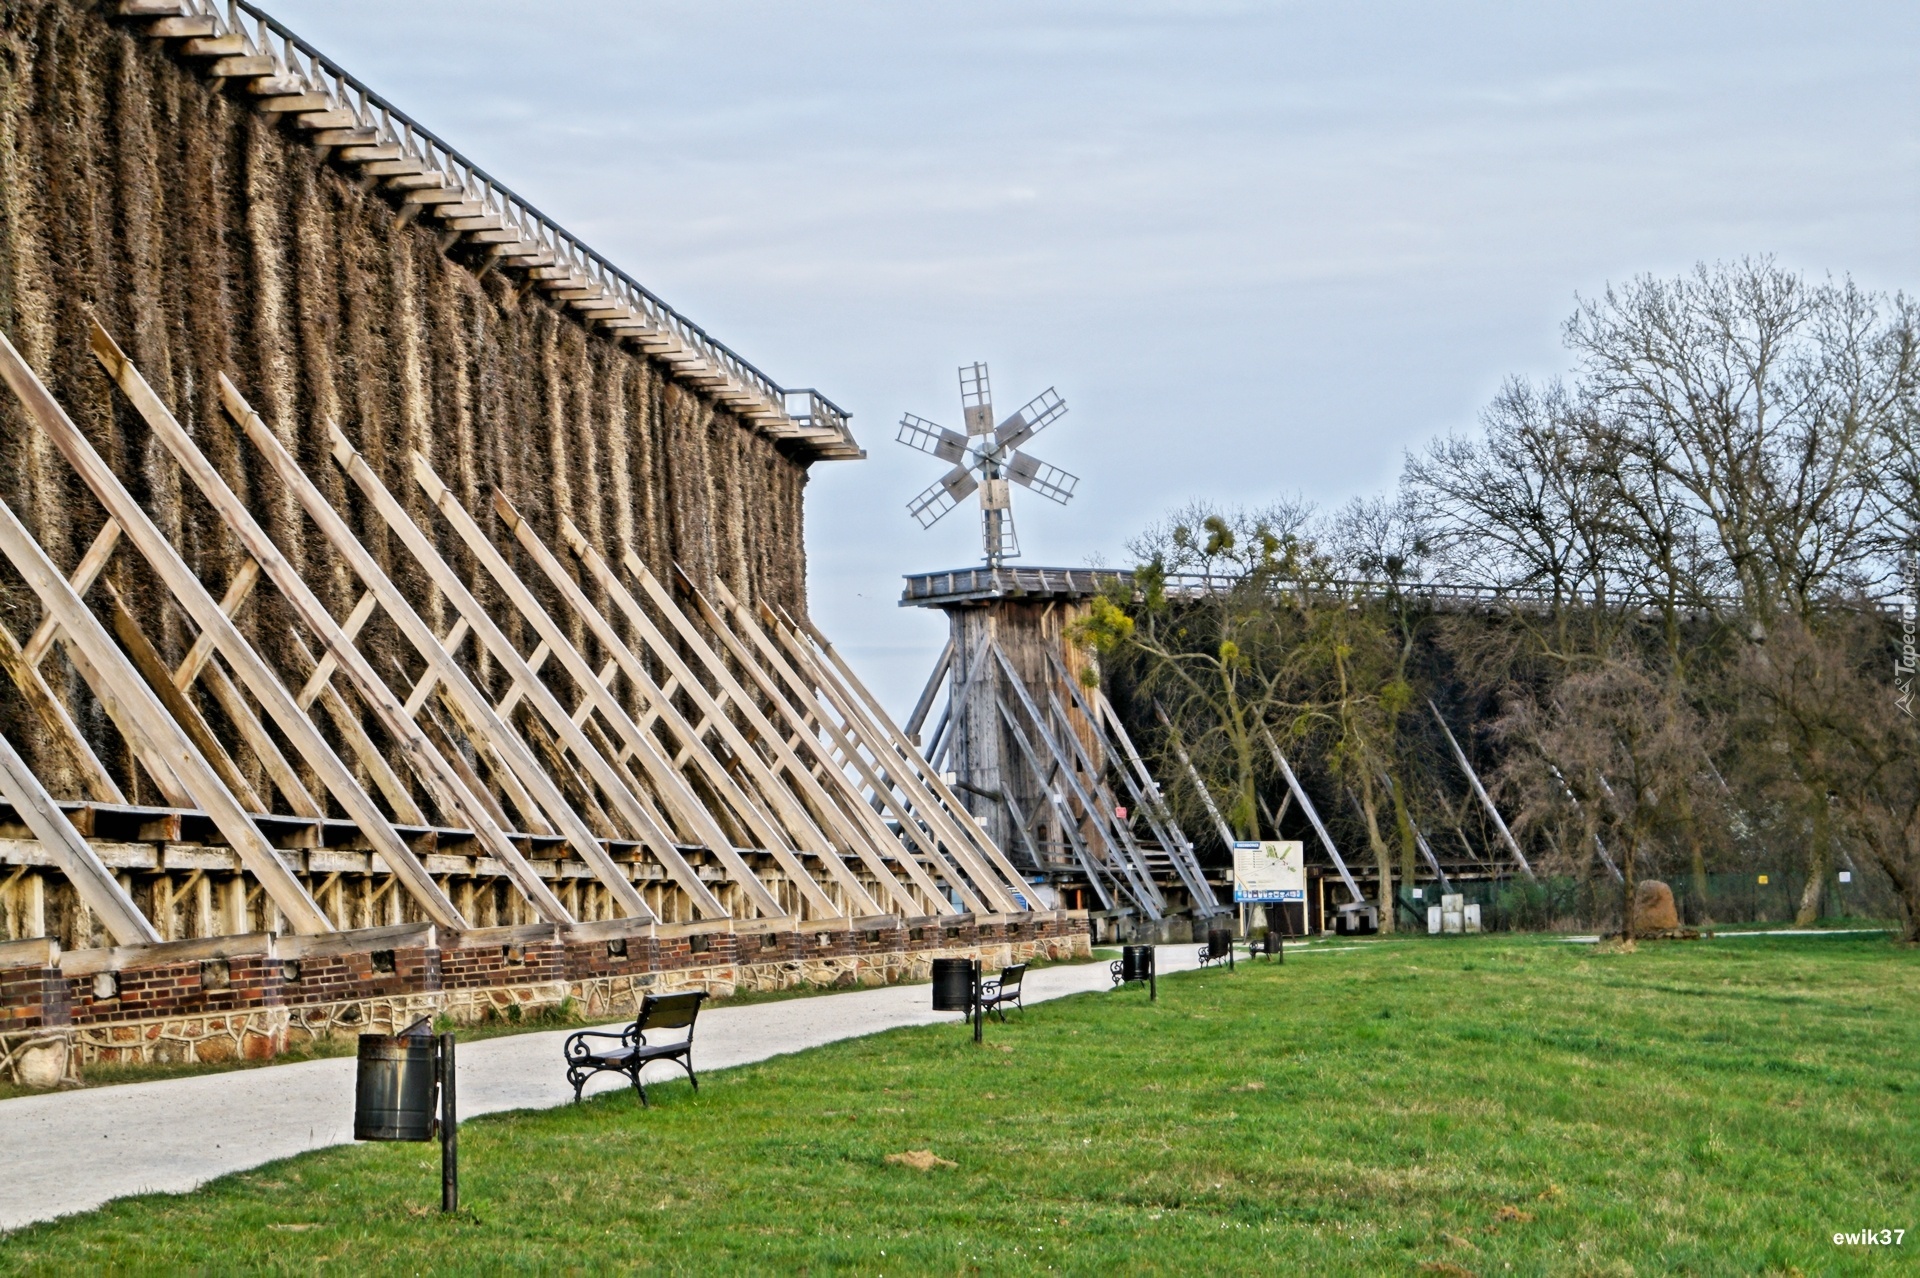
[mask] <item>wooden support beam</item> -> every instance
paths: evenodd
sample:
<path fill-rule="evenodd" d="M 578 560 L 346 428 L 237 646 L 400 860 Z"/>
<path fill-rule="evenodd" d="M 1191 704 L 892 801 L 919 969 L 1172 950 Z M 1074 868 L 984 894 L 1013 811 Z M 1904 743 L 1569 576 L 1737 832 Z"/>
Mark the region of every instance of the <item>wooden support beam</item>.
<path fill-rule="evenodd" d="M 1017 892 L 1023 883 L 1019 873 L 948 786 L 903 733 L 822 632 L 803 616 L 784 614 L 793 633 L 808 637 L 825 661 L 808 658 L 823 688 L 834 691 L 849 707 L 874 740 L 884 744 L 951 817 L 984 856 Z"/>
<path fill-rule="evenodd" d="M 215 644 L 212 632 L 202 631 L 171 676 L 175 686 L 183 692 L 187 691 L 198 678 L 202 669 L 214 653 Z M 260 577 L 258 562 L 248 558 L 237 573 L 219 604 L 221 612 L 230 619 L 234 618 L 249 598 Z"/>
<path fill-rule="evenodd" d="M 842 722 L 850 741 L 860 741 L 921 813 L 946 826 L 963 856 L 976 864 L 1007 902 L 1003 909 L 1017 911 L 1023 908 L 1017 898 L 1024 898 L 1024 878 L 972 817 L 969 811 L 904 740 L 890 720 L 876 720 L 862 703 L 865 689 L 842 682 L 781 618 L 763 604 L 760 619 L 808 684 L 823 696 Z M 744 609 L 735 609 L 744 624 L 753 625 L 753 618 Z M 821 651 L 829 651 L 824 638 L 814 634 Z M 715 582 L 723 597 L 728 593 L 724 583 Z"/>
<path fill-rule="evenodd" d="M 110 518 L 96 536 L 69 578 L 74 593 L 84 598 L 110 561 L 121 536 L 121 526 Z M 58 625 L 50 616 L 40 623 L 24 648 L 25 659 L 31 666 L 38 666 L 58 634 Z"/>
<path fill-rule="evenodd" d="M 634 826 L 649 850 L 708 917 L 726 917 L 728 913 L 680 854 L 669 832 L 592 747 L 445 560 L 336 426 L 329 422 L 329 439 L 334 459 L 361 490 L 391 532 L 471 626 L 477 640 L 516 682 L 522 684 L 535 707 L 576 751 L 623 818 Z M 611 890 L 646 905 L 524 741 L 492 711 L 492 707 L 396 590 L 382 604 L 405 615 L 396 619 L 425 658 L 437 667 L 448 693 L 492 749 L 497 750 L 541 808 L 582 859 Z M 762 888 L 756 903 L 777 912 L 777 902 Z M 723 855 L 731 855 L 744 877 L 753 877 L 729 846 Z"/>
<path fill-rule="evenodd" d="M 588 664 L 417 452 L 413 458 L 414 475 L 484 568 L 580 688 L 636 754 L 657 792 L 680 826 L 713 852 L 763 913 L 775 918 L 785 915 L 699 798 L 594 676 Z M 493 654 L 619 812 L 649 842 L 666 834 L 632 789 L 632 784 L 589 740 L 546 685 L 519 654 L 363 462 L 349 472 L 457 609 L 472 622 L 479 641 Z M 825 914 L 839 912 L 794 858 L 789 869 L 798 887 Z M 779 858 L 783 848 L 767 849 Z M 345 439 L 336 439 L 336 456 Z"/>
<path fill-rule="evenodd" d="M 995 639 L 988 637 L 987 644 L 991 655 L 997 662 L 1006 682 L 1028 717 L 1033 729 L 1073 796 L 1091 819 L 1088 824 L 1105 849 L 1107 859 L 1128 883 L 1129 891 L 1139 906 L 1155 921 L 1165 915 L 1165 901 L 1142 864 L 1136 864 L 1114 837 L 1112 823 L 1117 825 L 1110 808 L 1103 808 L 1097 798 L 1087 790 L 1074 766 L 1074 758 L 1049 729 L 1029 689 Z"/>
<path fill-rule="evenodd" d="M 902 731 L 906 737 L 917 742 L 917 735 L 936 698 L 939 688 L 948 675 L 955 656 L 955 645 L 953 639 L 949 637 Z"/>
<path fill-rule="evenodd" d="M 1221 911 L 1186 838 L 1161 796 L 1158 787 L 1141 762 L 1131 740 L 1096 684 L 1091 690 L 1092 702 L 1082 691 L 1057 651 L 1049 650 L 1047 654 L 1056 678 L 1066 687 L 1076 708 L 1097 734 L 1136 807 L 1144 815 L 1197 908 L 1207 916 Z M 1129 762 L 1138 766 L 1145 787 L 1129 768 Z M 1103 709 L 1111 722 L 1110 727 L 1103 724 L 1100 713 Z M 1117 738 L 1118 751 L 1110 738 Z"/>
<path fill-rule="evenodd" d="M 55 442 L 150 564 L 175 599 L 213 641 L 213 646 L 396 875 L 401 878 L 427 917 L 442 927 L 461 928 L 464 920 L 380 810 L 289 693 L 277 674 L 243 637 L 232 620 L 90 445 L 77 431 L 55 433 Z M 211 506 L 245 510 L 223 482 L 213 491 L 202 479 L 220 479 L 172 414 L 104 330 L 95 322 L 90 331 L 93 352 L 151 429 L 206 494 Z M 252 586 L 228 591 L 236 608 Z M 263 556 L 248 548 L 264 568 Z"/>
<path fill-rule="evenodd" d="M 494 508 L 572 611 L 604 647 L 685 748 L 690 761 L 713 789 L 767 846 L 804 896 L 818 896 L 829 915 L 843 913 L 822 892 L 793 848 L 812 854 L 845 893 L 851 912 L 866 915 L 887 913 L 840 858 L 836 849 L 729 722 L 720 734 L 752 784 L 749 790 L 716 758 L 702 737 L 654 682 L 639 659 L 586 597 L 551 552 L 497 489 Z M 545 638 L 560 654 L 574 680 L 621 735 L 651 745 L 651 739 L 630 717 L 529 592 L 521 612 L 531 607 L 545 620 L 535 624 Z M 496 578 L 507 566 L 463 508 L 442 488 L 434 500 Z M 669 664 L 687 695 L 718 728 L 717 707 L 676 653 Z M 915 904 L 877 855 L 868 867 L 901 911 Z M 761 810 L 761 802 L 771 806 L 774 820 Z M 527 591 L 515 578 L 518 592 Z"/>
<path fill-rule="evenodd" d="M 416 717 L 429 698 L 439 686 L 438 670 L 430 664 L 407 695 L 403 709 L 409 718 Z M 464 616 L 457 619 L 454 625 L 440 643 L 450 656 L 456 654 L 470 632 L 470 627 Z M 511 700 L 496 709 L 504 722 L 511 712 Z M 517 699 L 517 683 L 508 695 L 510 699 Z"/>
<path fill-rule="evenodd" d="M 569 808 L 554 782 L 539 766 L 524 743 L 492 713 L 491 707 L 335 510 L 259 418 L 248 409 L 239 421 L 338 552 L 343 555 L 419 654 L 438 671 L 451 696 L 505 760 L 582 860 L 632 917 L 651 918 L 652 910 L 578 815 Z M 402 509 L 398 523 L 389 518 L 398 505 L 334 425 L 328 425 L 335 458 L 360 487 L 386 494 L 386 508 L 379 512 L 402 540 L 415 555 L 422 544 L 442 571 L 438 581 L 444 591 L 449 582 L 472 610 L 462 609 L 471 623 L 484 614 Z M 501 833 L 499 838 L 532 881 L 521 891 L 566 922 L 564 908 Z M 419 735 L 393 693 L 381 682 L 378 695 L 389 705 L 389 733 Z M 725 911 L 686 866 L 696 904 L 713 917 L 725 917 Z M 476 801 L 468 801 L 465 814 L 476 830 L 497 826 Z M 356 649 L 337 653 L 343 665 L 359 657 Z M 683 861 L 668 842 L 670 860 Z"/>
<path fill-rule="evenodd" d="M 808 664 L 791 637 L 775 623 L 771 628 L 773 640 L 724 584 L 716 579 L 714 586 L 734 618 L 737 629 L 781 681 L 801 710 L 814 716 L 816 722 L 903 822 L 924 821 L 940 845 L 963 865 L 976 890 L 990 901 L 992 912 L 1016 912 L 1021 908 L 1016 898 L 1017 888 L 1011 888 L 956 824 L 954 819 L 885 748 L 867 739 L 868 758 L 858 753 L 862 727 L 847 705 L 835 699 L 834 690 L 799 672 Z M 817 696 L 824 694 L 836 713 L 830 717 Z M 903 803 L 892 802 L 896 788 Z M 784 657 L 774 639 L 788 650 Z M 1011 882 L 1020 882 L 1015 871 Z"/>
<path fill-rule="evenodd" d="M 911 879 L 943 913 L 954 908 L 923 866 L 864 804 L 839 770 L 830 774 L 851 806 L 836 801 L 766 716 L 682 610 L 638 559 L 628 553 L 628 567 L 658 610 L 719 690 L 711 694 L 577 526 L 562 516 L 562 533 L 568 544 L 649 649 L 674 676 L 660 690 L 669 699 L 677 688 L 687 688 L 705 716 L 694 731 L 703 736 L 710 723 L 737 755 L 758 761 L 759 754 L 726 713 L 730 705 L 794 785 L 794 790 L 819 821 L 832 828 L 871 870 L 874 856 L 892 855 Z M 763 788 L 782 789 L 769 770 L 763 769 Z M 556 560 L 548 575 L 560 571 Z M 890 885 L 887 890 L 898 899 L 899 893 Z M 936 853 L 934 864 L 946 868 Z"/>
<path fill-rule="evenodd" d="M 317 664 L 295 699 L 298 706 L 303 709 L 308 708 L 327 686 L 338 668 L 338 662 L 330 650 L 322 654 Z M 371 591 L 364 591 L 339 628 L 341 635 L 349 642 L 354 642 L 379 605 Z"/>
<path fill-rule="evenodd" d="M 0 791 L 67 877 L 85 907 L 98 917 L 116 941 L 123 945 L 158 943 L 159 934 L 25 764 L 4 737 L 0 735 Z"/>
<path fill-rule="evenodd" d="M 266 888 L 294 930 L 309 934 L 333 930 L 321 911 L 193 745 L 9 507 L 0 502 L 0 546 L 66 632 L 69 643 L 84 656 L 100 679 L 93 691 L 138 745 L 160 758 L 196 806 L 207 813 L 244 865 Z M 83 447 L 68 454 L 98 471 L 105 468 L 70 419 L 4 335 L 0 333 L 0 374 L 34 419 L 65 454 L 76 441 Z M 123 512 L 114 512 L 125 526 Z"/>
<path fill-rule="evenodd" d="M 1302 787 L 1269 728 L 1262 724 L 1262 730 L 1273 758 L 1280 769 L 1295 799 L 1301 806 L 1356 904 L 1366 904 L 1366 899 L 1333 841 L 1310 798 Z M 1173 730 L 1162 708 L 1155 702 L 1156 713 L 1171 734 Z M 1181 757 L 1192 768 L 1182 748 Z M 1174 738 L 1178 749 L 1177 734 Z"/>
<path fill-rule="evenodd" d="M 1005 697 L 996 693 L 994 703 L 1006 731 L 1015 743 L 1017 751 L 1036 780 L 1046 805 L 1044 810 L 1053 812 L 1060 820 L 1060 828 L 1103 908 L 1110 910 L 1116 908 L 1118 877 L 1110 867 L 1102 866 L 1082 837 L 1078 824 L 1067 814 L 1060 814 L 1061 801 L 1050 785 L 1052 769 L 1043 767 L 1026 732 L 1022 730 Z"/>
<path fill-rule="evenodd" d="M 126 804 L 126 798 L 86 741 L 60 701 L 48 686 L 34 663 L 29 661 L 10 630 L 0 624 L 0 663 L 46 731 L 54 748 L 63 754 L 78 775 L 90 798 L 98 802 Z"/>
<path fill-rule="evenodd" d="M 349 706 L 338 689 L 329 682 L 317 687 L 317 697 L 341 737 L 386 798 L 399 824 L 418 827 L 429 824 L 425 814 L 418 808 L 406 786 L 392 769 L 361 723 L 361 716 Z M 318 666 L 311 652 L 297 631 L 290 631 L 290 638 L 305 663 L 317 670 Z"/>
<path fill-rule="evenodd" d="M 546 922 L 565 923 L 573 921 L 559 901 L 482 804 L 468 790 L 447 760 L 403 712 L 401 704 L 283 555 L 184 433 L 166 441 L 188 472 L 214 504 L 306 626 L 334 658 L 362 700 L 394 742 L 399 753 L 445 814 L 473 830 L 513 883 Z M 377 594 L 404 631 L 411 625 L 432 641 L 432 635 L 288 451 L 223 374 L 219 382 L 224 407 L 369 592 Z M 654 917 L 630 883 L 620 880 L 626 891 L 614 893 L 632 916 Z"/>
<path fill-rule="evenodd" d="M 1537 876 L 1518 845 L 1457 740 L 1435 704 L 1429 699 L 1430 709 L 1447 738 L 1457 761 L 1499 832 L 1514 859 L 1529 879 L 1537 881 Z"/>
<path fill-rule="evenodd" d="M 772 662 L 765 668 L 683 572 L 680 580 L 714 635 L 781 718 L 792 726 L 793 736 L 783 741 L 789 753 L 802 748 L 818 760 L 817 784 L 833 784 L 852 792 L 843 768 L 850 765 L 875 792 L 884 808 L 892 812 L 900 826 L 900 835 L 938 869 L 972 913 L 999 912 L 1004 908 L 988 888 L 976 887 L 975 876 L 980 872 L 969 863 L 963 871 L 942 848 L 943 832 L 930 824 L 925 827 L 896 793 L 838 733 L 838 727 L 821 719 L 821 729 L 833 743 L 846 747 L 847 763 L 836 762 L 810 723 L 812 715 L 822 714 L 807 692 L 794 686 L 797 680 L 787 681 L 788 692 L 783 690 Z M 630 550 L 625 557 L 626 567 L 645 585 L 652 580 L 639 560 Z M 855 792 L 852 803 L 842 809 L 850 814 L 873 812 Z"/>
<path fill-rule="evenodd" d="M 199 711 L 172 682 L 169 668 L 109 581 L 105 583 L 114 629 L 135 667 L 224 784 L 247 811 L 264 814 L 270 810 L 263 800 L 255 793 Z"/>
<path fill-rule="evenodd" d="M 48 608 L 55 612 L 75 649 L 84 652 L 98 679 L 94 692 L 137 745 L 161 758 L 185 788 L 190 804 L 206 812 L 247 869 L 261 881 L 292 926 L 305 934 L 332 931 L 326 918 L 234 798 L 83 603 L 68 589 L 66 582 L 10 508 L 0 502 L 0 551 L 6 554 Z M 0 335 L 0 357 L 13 350 Z"/>
<path fill-rule="evenodd" d="M 217 659 L 210 658 L 202 667 L 200 678 L 275 785 L 294 815 L 315 818 L 324 817 L 324 811 L 307 790 L 295 771 Z"/>

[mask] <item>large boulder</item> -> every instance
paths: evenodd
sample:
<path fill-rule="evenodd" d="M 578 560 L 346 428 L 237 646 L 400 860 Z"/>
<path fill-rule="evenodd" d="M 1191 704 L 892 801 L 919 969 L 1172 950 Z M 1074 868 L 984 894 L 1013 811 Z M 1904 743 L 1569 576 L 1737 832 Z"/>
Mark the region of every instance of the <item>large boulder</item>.
<path fill-rule="evenodd" d="M 1678 931 L 1681 925 L 1672 891 L 1667 883 L 1657 880 L 1641 880 L 1636 883 L 1633 905 L 1634 934 L 1645 935 Z"/>

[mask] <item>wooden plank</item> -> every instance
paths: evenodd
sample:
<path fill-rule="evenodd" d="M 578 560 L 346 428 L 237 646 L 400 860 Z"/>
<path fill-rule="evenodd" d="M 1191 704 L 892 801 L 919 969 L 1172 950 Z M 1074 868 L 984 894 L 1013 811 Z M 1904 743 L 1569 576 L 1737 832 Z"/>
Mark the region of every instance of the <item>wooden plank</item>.
<path fill-rule="evenodd" d="M 4 736 L 0 736 L 0 792 L 34 833 L 46 853 L 62 871 L 86 907 L 96 915 L 120 944 L 155 943 L 161 937 L 26 765 Z"/>
<path fill-rule="evenodd" d="M 214 652 L 214 638 L 211 632 L 202 631 L 196 638 L 185 658 L 172 674 L 173 684 L 183 692 L 187 691 L 198 678 L 202 669 Z M 237 573 L 219 604 L 222 613 L 229 618 L 236 617 L 251 594 L 260 577 L 258 562 L 249 558 Z"/>
<path fill-rule="evenodd" d="M 519 516 L 496 490 L 496 508 L 572 609 L 603 644 L 689 753 L 689 760 L 715 792 L 741 818 L 823 917 L 845 913 L 819 886 L 793 848 L 803 846 L 840 885 L 853 912 L 874 916 L 884 912 L 821 834 L 775 782 L 770 788 L 787 801 L 800 829 L 781 829 L 766 815 L 655 684 L 642 664 Z M 658 758 L 651 737 L 636 725 L 570 640 L 489 542 L 476 523 L 416 453 L 415 473 L 444 515 L 560 659 L 564 667 L 605 719 L 647 765 L 643 744 Z M 883 883 L 898 893 L 899 885 L 882 866 Z M 682 685 L 690 696 L 696 696 L 690 673 Z M 788 834 L 796 835 L 795 846 L 787 843 Z"/>
<path fill-rule="evenodd" d="M 11 510 L 0 501 L 0 547 L 48 609 L 55 612 L 75 649 L 84 653 L 99 679 L 94 693 L 139 744 L 160 757 L 185 788 L 194 806 L 206 812 L 245 866 L 263 886 L 295 930 L 306 932 L 331 931 L 331 925 L 301 884 L 280 861 L 272 848 L 154 695 Z M 33 377 L 4 336 L 0 334 L 0 365 L 11 384 L 18 369 Z"/>
<path fill-rule="evenodd" d="M 429 824 L 405 785 L 387 762 L 384 755 L 365 731 L 359 714 L 348 705 L 340 692 L 329 681 L 318 688 L 318 699 L 339 733 L 388 801 L 399 824 L 416 827 Z M 289 634 L 294 646 L 306 664 L 317 669 L 317 664 L 298 631 Z"/>
<path fill-rule="evenodd" d="M 295 699 L 298 706 L 305 710 L 317 698 L 339 668 L 337 660 L 330 651 L 322 654 L 317 664 Z M 377 601 L 371 591 L 364 591 L 347 617 L 340 625 L 340 633 L 350 642 L 356 640 L 360 632 L 377 608 Z"/>
<path fill-rule="evenodd" d="M 950 848 L 979 875 L 984 875 L 991 894 L 1001 898 L 996 912 L 1020 912 L 1023 879 L 956 797 L 945 801 L 931 790 L 926 765 L 911 752 L 902 753 L 883 731 L 865 716 L 854 698 L 822 669 L 796 636 L 763 604 L 760 621 L 766 628 L 764 634 L 749 612 L 735 604 L 736 617 L 757 636 L 768 634 L 786 651 L 781 666 L 793 671 L 794 682 L 817 690 L 841 720 L 849 750 L 863 743 L 874 761 L 923 818 L 944 827 Z M 730 595 L 723 583 L 715 583 L 725 598 Z"/>
<path fill-rule="evenodd" d="M 794 632 L 808 637 L 826 659 L 825 664 L 809 659 L 823 688 L 835 689 L 874 740 L 891 747 L 892 756 L 903 762 L 913 777 L 976 845 L 979 851 L 1017 892 L 1024 880 L 976 820 L 885 711 L 825 636 L 804 617 L 785 615 Z"/>
<path fill-rule="evenodd" d="M 220 779 L 248 812 L 265 813 L 271 810 L 253 790 L 205 720 L 186 695 L 173 685 L 169 668 L 110 582 L 104 582 L 115 632 L 138 671 Z"/>
<path fill-rule="evenodd" d="M 726 911 L 680 854 L 670 833 L 583 735 L 545 684 L 541 682 L 427 537 L 336 426 L 329 423 L 329 441 L 334 458 L 392 532 L 444 596 L 469 621 L 477 640 L 510 677 L 524 687 L 526 697 L 588 768 L 590 775 L 669 873 L 710 917 L 726 917 Z M 433 663 L 474 724 L 501 753 L 542 808 L 589 866 L 599 867 L 637 897 L 582 818 L 568 806 L 557 784 L 535 760 L 527 744 L 494 714 L 489 704 L 416 617 L 417 626 L 402 625 Z M 776 917 L 784 912 L 696 802 L 689 815 L 701 838 L 763 912 Z M 390 614 L 396 605 L 415 616 L 396 590 Z"/>
<path fill-rule="evenodd" d="M 117 522 L 109 519 L 96 536 L 69 579 L 75 593 L 84 598 L 109 562 L 121 536 L 121 528 Z M 58 633 L 57 623 L 49 616 L 43 620 L 25 646 L 24 655 L 29 665 L 38 666 Z"/>
<path fill-rule="evenodd" d="M 67 759 L 78 775 L 89 797 L 100 802 L 125 804 L 126 798 L 79 731 L 63 705 L 48 686 L 34 663 L 29 661 L 10 630 L 0 624 L 0 663 L 48 734 L 48 739 Z"/>
<path fill-rule="evenodd" d="M 438 705 L 428 705 L 421 723 L 421 728 L 440 750 L 462 781 L 503 831 L 512 831 L 515 823 L 454 741 L 455 730 L 443 720 L 443 701 Z M 510 775 L 510 771 L 490 753 L 486 761 L 498 775 Z M 529 799 L 522 813 L 532 811 L 537 818 L 538 814 Z M 518 796 L 524 797 L 523 789 Z"/>
<path fill-rule="evenodd" d="M 401 711 L 402 705 L 296 571 L 184 432 L 163 437 L 170 449 L 227 522 L 306 627 L 334 657 L 358 695 L 393 741 L 397 751 L 446 816 L 471 829 L 536 911 L 549 922 L 571 922 L 571 916 L 480 802 L 470 793 L 445 758 Z M 397 590 L 273 433 L 223 374 L 218 381 L 224 407 L 368 590 L 400 600 Z M 614 895 L 630 913 L 652 915 L 629 883 L 627 893 Z M 425 624 L 401 601 L 402 612 L 423 630 Z"/>
<path fill-rule="evenodd" d="M 597 580 L 611 584 L 607 591 L 636 633 L 705 717 L 691 729 L 694 739 L 703 739 L 708 730 L 715 731 L 768 801 L 775 805 L 788 829 L 798 837 L 831 840 L 779 779 L 705 686 L 574 525 L 563 517 L 563 535 Z M 496 508 L 526 550 L 636 684 L 662 705 L 671 705 L 671 693 L 654 688 L 643 664 L 501 493 L 495 493 Z M 842 848 L 857 855 L 885 892 L 905 911 L 921 908 L 889 869 L 879 848 L 866 833 L 841 821 L 837 822 Z M 902 857 L 900 862 L 933 900 L 943 899 L 937 886 L 912 857 Z M 823 791 L 816 796 L 815 811 L 828 818 L 845 816 Z M 720 665 L 703 642 L 689 648 L 698 660 L 704 652 L 710 672 Z M 789 775 L 803 776 L 818 789 L 810 774 L 794 759 Z M 736 705 L 749 700 L 734 683 L 729 695 Z M 761 740 L 779 740 L 769 724 Z M 832 873 L 838 858 L 826 863 Z"/>
<path fill-rule="evenodd" d="M 157 573 L 175 600 L 214 641 L 214 647 L 394 873 L 431 921 L 456 928 L 465 924 L 455 907 L 293 698 L 275 672 L 241 634 L 228 614 L 79 432 L 54 431 L 55 442 Z M 220 478 L 170 412 L 104 330 L 96 322 L 90 326 L 90 344 L 98 359 L 151 429 L 195 481 Z M 223 482 L 214 492 L 200 485 L 213 506 L 244 509 Z M 238 581 L 228 591 L 236 608 L 252 587 Z M 263 557 L 248 547 L 257 562 Z"/>

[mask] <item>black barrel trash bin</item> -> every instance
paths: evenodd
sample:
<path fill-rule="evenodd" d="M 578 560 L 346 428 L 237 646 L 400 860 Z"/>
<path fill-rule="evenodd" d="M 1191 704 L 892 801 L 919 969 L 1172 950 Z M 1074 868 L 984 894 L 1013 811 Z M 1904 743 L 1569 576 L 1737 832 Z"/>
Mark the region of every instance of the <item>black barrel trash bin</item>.
<path fill-rule="evenodd" d="M 1153 948 L 1147 945 L 1127 945 L 1122 949 L 1121 973 L 1123 982 L 1147 981 L 1153 973 Z"/>
<path fill-rule="evenodd" d="M 933 989 L 932 1006 L 934 1011 L 970 1013 L 973 1009 L 974 961 L 966 959 L 938 958 L 932 962 Z"/>
<path fill-rule="evenodd" d="M 429 1141 L 436 1136 L 437 1083 L 436 1068 L 436 1039 L 424 1019 L 399 1035 L 359 1035 L 354 1136 L 356 1140 L 395 1141 Z"/>

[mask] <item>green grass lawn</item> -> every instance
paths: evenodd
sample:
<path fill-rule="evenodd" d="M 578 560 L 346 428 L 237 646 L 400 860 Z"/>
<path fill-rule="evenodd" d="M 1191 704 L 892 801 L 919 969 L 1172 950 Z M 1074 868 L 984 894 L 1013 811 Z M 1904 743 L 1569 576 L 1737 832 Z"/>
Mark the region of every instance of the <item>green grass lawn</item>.
<path fill-rule="evenodd" d="M 1649 944 L 1624 954 L 1542 938 L 1424 938 L 1292 951 L 1284 966 L 1254 964 L 1163 979 L 1155 1005 L 1139 987 L 1040 1005 L 975 1048 L 959 1026 L 894 1032 L 709 1076 L 697 1096 L 682 1083 L 654 1087 L 651 1112 L 620 1092 L 569 1109 L 482 1117 L 461 1128 L 464 1212 L 440 1217 L 432 1146 L 354 1146 L 317 1153 L 220 1180 L 189 1196 L 143 1197 L 0 1239 L 0 1270 L 34 1272 L 264 1269 L 291 1272 L 522 1272 L 1011 1273 L 1808 1273 L 1915 1271 L 1920 1260 L 1920 954 L 1878 936 Z M 1906 1228 L 1901 1247 L 1834 1246 L 1834 1232 Z M 955 1164 L 917 1171 L 886 1156 L 918 1149 Z"/>

